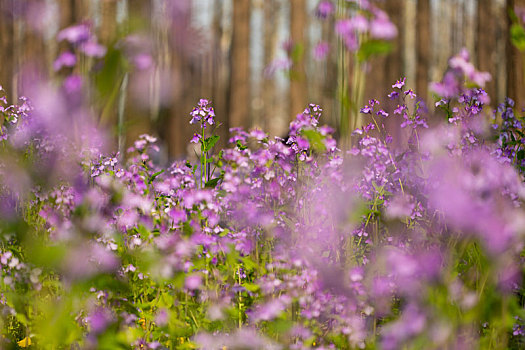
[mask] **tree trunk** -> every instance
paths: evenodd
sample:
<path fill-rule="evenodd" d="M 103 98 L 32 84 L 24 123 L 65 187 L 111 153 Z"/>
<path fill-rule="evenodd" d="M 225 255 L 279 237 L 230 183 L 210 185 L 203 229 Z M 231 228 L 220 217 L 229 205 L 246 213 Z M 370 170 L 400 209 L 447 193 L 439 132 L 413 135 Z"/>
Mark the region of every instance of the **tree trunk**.
<path fill-rule="evenodd" d="M 386 131 L 393 137 L 394 142 L 394 146 L 401 146 L 402 142 L 402 134 L 399 120 L 393 117 L 392 111 L 396 108 L 398 101 L 391 101 L 387 96 L 392 90 L 392 85 L 399 79 L 406 76 L 403 67 L 404 60 L 405 28 L 404 26 L 405 22 L 404 18 L 405 14 L 405 0 L 390 0 L 385 2 L 385 10 L 388 14 L 391 20 L 398 30 L 398 35 L 393 41 L 393 48 L 386 58 L 386 65 L 384 69 L 385 79 L 383 87 L 381 99 L 386 102 L 383 108 L 387 108 L 391 113 L 390 117 L 386 118 L 384 121 Z"/>
<path fill-rule="evenodd" d="M 249 48 L 250 40 L 250 10 L 251 0 L 236 0 L 233 5 L 233 27 L 231 49 L 231 59 L 230 61 L 231 69 L 229 107 L 229 119 L 231 127 L 241 127 L 248 128 L 250 125 L 249 111 L 250 101 L 250 52 Z"/>
<path fill-rule="evenodd" d="M 0 1 L 0 52 L 3 52 L 0 56 L 0 84 L 8 95 L 8 100 L 12 103 L 13 90 L 12 79 L 14 66 L 13 43 L 13 35 L 14 29 L 13 24 L 14 24 L 9 2 L 5 1 Z M 2 96 L 1 92 L 0 96 Z"/>
<path fill-rule="evenodd" d="M 428 97 L 429 71 L 430 65 L 431 43 L 430 26 L 430 0 L 417 0 L 416 29 L 416 60 L 417 64 L 416 69 L 416 88 L 418 95 L 426 100 Z"/>
<path fill-rule="evenodd" d="M 392 50 L 387 57 L 387 64 L 385 70 L 386 86 L 390 91 L 390 86 L 396 82 L 396 80 L 400 79 L 403 74 L 404 50 L 404 20 L 405 0 L 390 0 L 385 2 L 385 10 L 388 14 L 391 20 L 398 30 L 398 34 L 393 43 L 394 45 Z"/>
<path fill-rule="evenodd" d="M 102 43 L 106 45 L 110 44 L 116 38 L 117 30 L 117 24 L 116 20 L 117 10 L 117 0 L 101 0 L 101 17 L 100 38 Z"/>
<path fill-rule="evenodd" d="M 173 13 L 170 16 L 172 28 L 170 33 L 171 41 L 171 54 L 172 58 L 171 62 L 172 72 L 173 102 L 171 106 L 171 113 L 169 121 L 169 151 L 170 157 L 179 158 L 186 155 L 188 144 L 194 130 L 189 123 L 190 119 L 189 114 L 192 108 L 198 101 L 195 93 L 198 88 L 196 67 L 198 63 L 195 58 L 190 55 L 191 47 L 188 46 L 195 40 L 194 34 L 191 30 L 191 5 L 189 0 L 177 0 L 178 4 L 172 9 Z M 188 157 L 194 156 L 190 151 Z"/>
<path fill-rule="evenodd" d="M 222 19 L 224 14 L 222 1 L 215 1 L 213 11 L 213 48 L 212 57 L 213 61 L 212 68 L 212 100 L 216 115 L 216 120 L 221 126 L 217 129 L 217 133 L 220 137 L 217 147 L 222 148 L 227 146 L 229 131 L 228 111 L 227 109 L 228 103 L 227 99 L 228 95 L 228 86 L 229 70 L 227 52 L 224 48 L 223 44 L 227 40 L 227 34 L 222 25 Z"/>
<path fill-rule="evenodd" d="M 523 53 L 513 46 L 509 39 L 507 46 L 507 95 L 516 102 L 516 107 L 520 110 L 525 107 L 525 96 L 524 73 L 524 60 Z M 507 9 L 511 9 L 514 10 L 516 6 L 521 7 L 525 7 L 525 0 L 507 0 Z M 510 29 L 512 25 L 512 20 L 508 16 L 508 33 L 510 33 Z"/>
<path fill-rule="evenodd" d="M 290 3 L 291 9 L 291 38 L 293 46 L 292 56 L 293 64 L 291 75 L 290 92 L 290 104 L 291 112 L 290 116 L 292 120 L 294 119 L 296 114 L 300 113 L 306 108 L 307 98 L 306 77 L 305 70 L 304 55 L 306 51 L 306 42 L 304 37 L 304 33 L 306 26 L 306 5 L 305 0 L 295 0 Z"/>
<path fill-rule="evenodd" d="M 496 68 L 495 55 L 497 51 L 496 38 L 497 40 L 496 25 L 494 18 L 495 9 L 492 6 L 492 0 L 478 0 L 477 9 L 476 44 L 477 66 L 478 70 L 489 72 L 493 78 L 487 85 L 485 89 L 490 97 L 493 105 L 496 101 L 497 97 L 496 88 L 496 79 L 497 73 Z"/>
<path fill-rule="evenodd" d="M 277 26 L 275 25 L 276 19 L 276 4 L 275 0 L 265 0 L 264 5 L 264 66 L 268 67 L 275 57 L 275 45 L 277 30 Z M 262 87 L 263 86 L 262 92 L 263 106 L 263 119 L 262 121 L 264 130 L 268 132 L 271 127 L 271 119 L 275 114 L 275 102 L 276 104 L 275 95 L 275 81 L 272 79 L 263 77 Z"/>

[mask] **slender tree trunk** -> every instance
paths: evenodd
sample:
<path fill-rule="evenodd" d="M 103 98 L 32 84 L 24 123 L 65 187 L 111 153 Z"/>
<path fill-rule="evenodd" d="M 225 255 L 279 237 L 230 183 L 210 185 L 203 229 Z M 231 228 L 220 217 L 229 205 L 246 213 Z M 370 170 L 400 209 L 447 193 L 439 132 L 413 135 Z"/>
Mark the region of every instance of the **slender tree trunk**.
<path fill-rule="evenodd" d="M 102 42 L 106 45 L 110 44 L 116 38 L 117 30 L 117 23 L 116 19 L 117 11 L 117 0 L 102 0 L 100 6 L 101 4 L 101 17 L 100 38 Z"/>
<path fill-rule="evenodd" d="M 385 79 L 381 97 L 386 103 L 386 107 L 392 112 L 397 105 L 396 101 L 392 101 L 385 96 L 392 91 L 391 86 L 399 79 L 405 76 L 403 65 L 404 61 L 405 29 L 405 0 L 390 0 L 385 2 L 385 9 L 391 20 L 398 30 L 398 34 L 393 43 L 393 48 L 386 58 L 386 65 L 384 69 Z M 396 146 L 400 146 L 402 142 L 402 134 L 400 126 L 401 122 L 391 116 L 384 121 L 386 131 L 392 136 Z"/>
<path fill-rule="evenodd" d="M 478 0 L 477 9 L 476 43 L 477 65 L 478 70 L 489 72 L 493 78 L 487 85 L 485 89 L 490 97 L 493 105 L 496 101 L 497 97 L 496 90 L 496 83 L 497 69 L 495 60 L 495 56 L 497 51 L 497 38 L 495 18 L 495 9 L 492 4 L 493 0 Z"/>
<path fill-rule="evenodd" d="M 403 74 L 404 50 L 404 20 L 405 0 L 390 0 L 385 2 L 385 9 L 391 20 L 398 30 L 398 34 L 393 43 L 394 45 L 393 49 L 387 56 L 387 63 L 385 75 L 388 89 L 396 80 L 400 79 Z"/>
<path fill-rule="evenodd" d="M 384 100 L 386 96 L 391 90 L 391 85 L 403 76 L 403 47 L 404 43 L 403 36 L 403 20 L 404 0 L 390 0 L 384 3 L 383 9 L 387 12 L 391 20 L 398 30 L 398 36 L 392 41 L 393 47 L 392 51 L 387 56 L 374 57 L 369 63 L 369 71 L 367 75 L 365 91 L 363 104 L 369 99 L 374 98 Z"/>
<path fill-rule="evenodd" d="M 337 40 L 334 31 L 334 24 L 335 22 L 333 18 L 325 19 L 322 25 L 322 38 L 331 45 L 331 50 L 324 63 L 324 73 L 321 80 L 322 82 L 322 100 L 323 114 L 327 123 L 337 129 L 338 123 L 336 102 L 337 86 L 338 79 L 337 78 Z"/>
<path fill-rule="evenodd" d="M 233 2 L 233 30 L 232 35 L 230 69 L 231 75 L 230 79 L 229 118 L 231 127 L 241 127 L 248 128 L 250 125 L 249 111 L 250 99 L 250 52 L 249 48 L 250 40 L 250 10 L 251 0 L 238 0 Z"/>
<path fill-rule="evenodd" d="M 216 121 L 222 125 L 216 130 L 220 138 L 217 145 L 220 149 L 227 146 L 229 131 L 229 124 L 227 107 L 229 67 L 227 63 L 227 53 L 223 44 L 226 40 L 226 32 L 223 27 L 222 20 L 224 14 L 222 1 L 217 1 L 214 3 L 213 22 L 213 48 L 212 57 L 213 61 L 212 70 L 212 100 L 216 115 Z"/>
<path fill-rule="evenodd" d="M 275 43 L 277 28 L 275 25 L 276 17 L 276 4 L 275 0 L 266 0 L 264 3 L 264 64 L 265 68 L 270 65 L 275 56 Z M 275 113 L 274 105 L 275 101 L 275 83 L 273 79 L 263 77 L 262 89 L 263 107 L 263 127 L 267 132 L 271 123 L 270 119 Z"/>
<path fill-rule="evenodd" d="M 524 54 L 521 52 L 508 41 L 507 46 L 507 95 L 516 102 L 516 107 L 520 110 L 525 107 L 524 62 Z M 517 7 L 525 7 L 525 0 L 507 0 L 507 8 L 513 10 Z M 508 32 L 510 32 L 510 28 L 512 24 L 511 18 L 507 18 L 508 24 Z"/>
<path fill-rule="evenodd" d="M 171 15 L 172 25 L 170 34 L 172 53 L 172 59 L 171 63 L 172 71 L 173 103 L 171 106 L 171 113 L 169 121 L 169 149 L 170 157 L 178 158 L 186 155 L 188 145 L 192 135 L 193 128 L 189 123 L 190 119 L 189 115 L 192 107 L 198 102 L 196 92 L 199 87 L 195 81 L 199 81 L 195 67 L 198 67 L 195 57 L 191 55 L 191 45 L 196 38 L 191 30 L 191 4 L 189 0 L 177 0 L 179 2 Z M 193 156 L 192 151 L 188 156 Z"/>
<path fill-rule="evenodd" d="M 429 98 L 428 97 L 429 72 L 430 64 L 431 46 L 430 23 L 430 0 L 417 0 L 416 19 L 416 60 L 417 64 L 416 71 L 416 89 L 419 96 L 425 99 Z"/>
<path fill-rule="evenodd" d="M 13 90 L 12 79 L 14 66 L 13 43 L 13 32 L 14 32 L 12 12 L 10 8 L 10 3 L 7 1 L 0 1 L 0 52 L 3 52 L 0 55 L 0 84 L 8 95 L 8 100 L 12 102 Z"/>
<path fill-rule="evenodd" d="M 307 101 L 307 90 L 305 68 L 305 61 L 306 43 L 304 33 L 306 26 L 306 4 L 305 0 L 293 0 L 291 3 L 291 38 L 293 45 L 293 50 L 292 54 L 293 62 L 292 75 L 291 73 L 290 95 L 290 103 L 291 113 L 290 117 L 294 119 L 296 114 L 300 113 L 305 109 Z"/>
<path fill-rule="evenodd" d="M 119 94 L 119 100 L 124 102 L 124 106 L 115 106 L 124 109 L 124 113 L 119 119 L 117 130 L 119 138 L 119 145 L 122 149 L 133 144 L 140 134 L 148 133 L 156 136 L 154 130 L 150 117 L 150 111 L 152 103 L 151 95 L 152 91 L 152 78 L 158 63 L 155 59 L 152 67 L 150 67 L 143 71 L 134 70 L 130 72 L 126 81 L 125 76 Z M 134 26 L 133 30 L 146 35 L 151 35 L 151 20 L 153 0 L 128 0 L 128 16 L 127 23 Z M 116 36 L 116 25 L 114 28 L 113 23 L 116 23 L 116 19 L 113 15 L 113 0 L 102 0 L 102 22 L 101 35 L 104 35 L 103 39 L 109 44 Z M 154 49 L 154 43 L 148 48 L 144 48 L 144 53 L 151 53 L 154 57 L 158 57 Z M 139 94 L 141 95 L 139 101 L 137 98 Z M 124 141 L 125 146 L 121 145 Z M 126 94 L 125 98 L 122 94 Z"/>
<path fill-rule="evenodd" d="M 99 36 L 101 43 L 108 47 L 110 47 L 116 38 L 117 31 L 116 14 L 117 10 L 116 0 L 101 0 L 99 10 L 100 8 L 100 14 L 101 24 L 99 28 Z M 122 95 L 126 93 L 126 87 L 122 85 L 126 79 L 121 78 L 120 73 L 118 77 L 114 82 L 115 85 L 120 84 L 118 96 L 114 102 L 112 102 L 111 108 L 105 110 L 105 125 L 112 129 L 113 133 L 112 134 L 118 142 L 121 152 L 124 147 L 122 143 L 125 138 L 123 136 L 123 127 L 119 124 L 118 111 L 123 97 Z"/>

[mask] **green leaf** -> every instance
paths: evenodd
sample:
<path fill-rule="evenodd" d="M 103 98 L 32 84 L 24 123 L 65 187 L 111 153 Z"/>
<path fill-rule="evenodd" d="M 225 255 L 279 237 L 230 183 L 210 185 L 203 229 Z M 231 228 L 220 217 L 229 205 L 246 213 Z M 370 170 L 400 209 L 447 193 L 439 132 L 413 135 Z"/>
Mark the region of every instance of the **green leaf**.
<path fill-rule="evenodd" d="M 525 30 L 520 24 L 516 23 L 515 23 L 511 26 L 510 33 L 510 38 L 513 45 L 521 51 L 525 51 Z"/>
<path fill-rule="evenodd" d="M 248 147 L 244 145 L 239 141 L 241 140 L 237 140 L 236 145 L 241 151 L 247 149 Z"/>
<path fill-rule="evenodd" d="M 304 55 L 304 45 L 303 45 L 300 43 L 299 43 L 295 45 L 294 46 L 292 50 L 291 57 L 293 62 L 298 62 L 301 60 Z"/>
<path fill-rule="evenodd" d="M 219 182 L 220 178 L 215 178 L 213 179 L 212 179 L 207 182 L 206 181 L 205 188 L 215 188 L 218 183 L 218 180 Z"/>
<path fill-rule="evenodd" d="M 358 60 L 361 62 L 367 61 L 371 57 L 377 55 L 386 55 L 392 50 L 393 46 L 391 43 L 385 41 L 377 40 L 370 40 L 363 43 L 360 48 L 357 54 Z"/>
<path fill-rule="evenodd" d="M 170 308 L 172 307 L 174 303 L 174 299 L 173 296 L 167 293 L 162 293 L 160 298 L 159 300 L 159 304 L 157 304 L 161 307 Z"/>
<path fill-rule="evenodd" d="M 242 286 L 247 290 L 254 293 L 258 291 L 260 288 L 257 284 L 251 283 L 243 283 Z"/>
<path fill-rule="evenodd" d="M 162 170 L 157 172 L 152 175 L 149 181 L 150 184 L 160 175 L 163 173 L 164 173 L 165 169 Z"/>
<path fill-rule="evenodd" d="M 322 152 L 326 150 L 325 143 L 324 145 L 323 141 L 325 138 L 325 136 L 321 135 L 321 133 L 315 130 L 302 130 L 302 135 L 307 138 L 313 150 L 319 151 Z"/>
<path fill-rule="evenodd" d="M 204 152 L 206 152 L 213 148 L 219 139 L 220 137 L 217 135 L 212 135 L 204 140 L 204 145 L 203 143 L 204 148 Z"/>
<path fill-rule="evenodd" d="M 293 326 L 293 322 L 289 320 L 279 319 L 275 320 L 275 321 L 268 323 L 268 327 L 271 332 L 275 334 L 283 334 L 289 331 Z"/>

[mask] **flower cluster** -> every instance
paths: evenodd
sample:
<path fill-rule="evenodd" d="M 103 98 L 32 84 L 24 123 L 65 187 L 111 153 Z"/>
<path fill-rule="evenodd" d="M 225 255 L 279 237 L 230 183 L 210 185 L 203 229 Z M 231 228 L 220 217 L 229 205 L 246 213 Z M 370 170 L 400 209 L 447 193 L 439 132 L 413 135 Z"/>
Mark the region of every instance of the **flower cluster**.
<path fill-rule="evenodd" d="M 212 126 L 215 122 L 215 114 L 214 110 L 209 101 L 205 99 L 201 99 L 198 104 L 198 106 L 194 108 L 190 114 L 192 118 L 190 124 L 200 123 L 200 125 L 205 129 L 207 123 Z"/>
<path fill-rule="evenodd" d="M 123 153 L 107 153 L 55 123 L 68 121 L 69 112 L 80 115 L 85 111 L 62 89 L 35 89 L 32 100 L 10 106 L 2 99 L 3 133 L 0 150 L 0 310 L 1 348 L 29 343 L 40 348 L 107 348 L 160 349 L 179 348 L 342 349 L 380 346 L 385 349 L 414 348 L 425 342 L 439 348 L 474 348 L 500 338 L 511 344 L 523 344 L 523 252 L 525 232 L 522 133 L 522 119 L 514 113 L 510 99 L 499 108 L 491 129 L 484 113 L 486 93 L 477 87 L 461 86 L 457 94 L 442 102 L 448 118 L 435 129 L 425 123 L 430 111 L 401 78 L 387 97 L 394 105 L 372 99 L 361 109 L 364 126 L 353 131 L 353 147 L 341 151 L 330 127 L 322 125 L 322 108 L 312 103 L 290 123 L 288 138 L 271 137 L 261 129 L 232 128 L 228 147 L 215 153 L 218 136 L 214 134 L 215 114 L 209 100 L 200 100 L 188 121 L 201 127 L 194 141 L 202 149 L 196 161 L 184 160 L 165 166 L 157 163 L 157 138 L 144 133 Z M 383 124 L 387 117 L 396 120 L 403 140 L 394 140 Z"/>

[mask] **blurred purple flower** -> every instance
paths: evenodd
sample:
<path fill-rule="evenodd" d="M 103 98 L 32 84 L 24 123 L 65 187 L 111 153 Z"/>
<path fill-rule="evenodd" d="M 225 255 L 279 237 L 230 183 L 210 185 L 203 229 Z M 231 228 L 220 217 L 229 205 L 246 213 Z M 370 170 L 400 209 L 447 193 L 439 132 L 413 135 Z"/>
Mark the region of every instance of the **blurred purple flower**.
<path fill-rule="evenodd" d="M 285 71 L 290 70 L 293 64 L 291 59 L 287 57 L 285 58 L 277 58 L 272 61 L 269 65 L 265 67 L 264 71 L 264 75 L 267 77 L 271 77 L 272 76 L 278 71 L 283 70 Z"/>
<path fill-rule="evenodd" d="M 76 57 L 73 53 L 69 51 L 62 52 L 53 64 L 53 67 L 55 71 L 59 70 L 63 67 L 71 67 L 75 66 L 76 62 Z"/>
<path fill-rule="evenodd" d="M 79 44 L 85 42 L 90 39 L 91 35 L 90 26 L 86 24 L 80 24 L 68 27 L 60 31 L 57 36 L 57 40 L 60 41 L 66 40 L 72 44 Z"/>
<path fill-rule="evenodd" d="M 396 321 L 387 325 L 382 332 L 382 348 L 386 350 L 402 348 L 404 343 L 414 337 L 416 337 L 425 329 L 427 322 L 425 314 L 421 312 L 418 306 L 410 303 L 402 312 L 400 318 Z"/>
<path fill-rule="evenodd" d="M 90 332 L 94 334 L 100 334 L 104 332 L 107 328 L 114 320 L 113 316 L 109 310 L 105 308 L 98 308 L 91 312 L 87 318 L 88 323 L 90 328 Z"/>
<path fill-rule="evenodd" d="M 153 64 L 153 59 L 151 55 L 145 53 L 141 53 L 137 55 L 132 60 L 135 66 L 140 70 L 144 70 L 150 68 Z"/>
<path fill-rule="evenodd" d="M 335 6 L 331 1 L 327 0 L 321 0 L 316 9 L 316 15 L 320 18 L 324 19 L 331 15 L 335 12 Z"/>
<path fill-rule="evenodd" d="M 314 59 L 320 61 L 325 59 L 329 53 L 330 51 L 330 47 L 329 43 L 325 42 L 320 42 L 314 47 L 313 51 L 313 55 Z"/>
<path fill-rule="evenodd" d="M 82 77 L 79 75 L 70 75 L 64 79 L 63 85 L 66 93 L 70 94 L 75 93 L 80 91 L 82 87 L 83 81 Z"/>
<path fill-rule="evenodd" d="M 370 26 L 370 31 L 371 37 L 378 39 L 388 40 L 392 40 L 396 37 L 398 32 L 396 26 L 387 18 L 381 17 L 371 21 Z"/>
<path fill-rule="evenodd" d="M 249 313 L 249 317 L 252 322 L 267 321 L 271 320 L 277 317 L 286 309 L 287 303 L 283 303 L 282 299 L 286 298 L 279 298 L 277 299 L 273 299 L 266 303 L 258 306 L 253 310 Z"/>
<path fill-rule="evenodd" d="M 349 51 L 356 51 L 358 47 L 358 40 L 357 35 L 355 31 L 354 22 L 350 19 L 345 19 L 343 20 L 338 20 L 335 26 L 335 30 L 338 35 L 341 36 L 346 46 Z"/>
<path fill-rule="evenodd" d="M 185 281 L 185 288 L 189 290 L 195 290 L 200 288 L 202 284 L 202 276 L 199 274 L 194 274 L 186 276 Z"/>
<path fill-rule="evenodd" d="M 86 56 L 98 58 L 104 57 L 107 51 L 106 47 L 93 41 L 89 41 L 83 44 L 82 44 L 80 48 L 81 50 Z"/>

